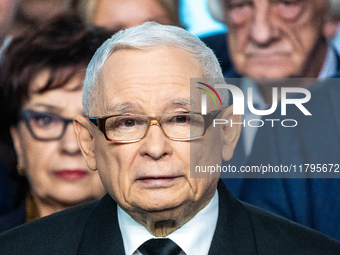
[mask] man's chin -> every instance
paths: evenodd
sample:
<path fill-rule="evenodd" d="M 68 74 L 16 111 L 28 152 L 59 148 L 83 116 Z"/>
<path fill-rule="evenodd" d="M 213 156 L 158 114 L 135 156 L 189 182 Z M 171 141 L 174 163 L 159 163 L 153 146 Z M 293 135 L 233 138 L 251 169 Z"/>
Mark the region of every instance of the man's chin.
<path fill-rule="evenodd" d="M 177 200 L 158 199 L 154 199 L 148 200 L 150 199 L 144 200 L 144 199 L 139 201 L 135 204 L 138 209 L 145 212 L 153 214 L 164 213 L 166 214 L 176 210 L 183 204 L 181 202 Z"/>

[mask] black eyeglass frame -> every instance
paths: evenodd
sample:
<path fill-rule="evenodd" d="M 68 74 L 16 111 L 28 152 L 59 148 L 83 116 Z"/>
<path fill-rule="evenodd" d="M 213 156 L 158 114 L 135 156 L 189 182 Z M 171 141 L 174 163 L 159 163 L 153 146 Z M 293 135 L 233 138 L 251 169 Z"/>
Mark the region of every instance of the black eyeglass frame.
<path fill-rule="evenodd" d="M 202 113 L 196 112 L 176 112 L 176 114 L 198 114 L 202 116 L 204 120 L 204 129 L 203 133 L 199 136 L 191 138 L 173 138 L 168 136 L 165 132 L 161 124 L 158 120 L 162 117 L 171 114 L 167 114 L 155 117 L 145 116 L 148 120 L 148 127 L 145 132 L 144 136 L 140 138 L 128 141 L 119 141 L 111 139 L 107 136 L 105 128 L 105 124 L 106 120 L 112 117 L 123 116 L 135 116 L 131 114 L 123 114 L 113 115 L 101 117 L 87 117 L 91 123 L 92 123 L 97 126 L 99 130 L 103 133 L 107 141 L 108 141 L 116 143 L 130 143 L 137 142 L 143 139 L 147 134 L 150 127 L 150 126 L 154 125 L 158 125 L 161 129 L 165 136 L 171 140 L 178 141 L 186 141 L 195 140 L 200 138 L 204 136 L 208 128 L 209 128 L 213 121 L 224 109 L 227 109 L 224 107 L 210 112 L 209 112 L 205 115 L 200 114 Z M 143 115 L 138 115 L 141 116 Z"/>
<path fill-rule="evenodd" d="M 48 115 L 51 115 L 60 120 L 63 122 L 63 128 L 60 135 L 58 137 L 52 138 L 41 138 L 37 136 L 34 132 L 29 120 L 31 116 L 31 115 L 45 113 L 45 112 L 35 111 L 30 109 L 26 109 L 21 111 L 21 118 L 24 122 L 26 126 L 33 138 L 39 141 L 54 141 L 62 139 L 62 138 L 64 135 L 68 124 L 73 123 L 73 119 L 69 118 L 65 118 L 59 115 L 52 113 L 50 113 L 46 112 Z"/>

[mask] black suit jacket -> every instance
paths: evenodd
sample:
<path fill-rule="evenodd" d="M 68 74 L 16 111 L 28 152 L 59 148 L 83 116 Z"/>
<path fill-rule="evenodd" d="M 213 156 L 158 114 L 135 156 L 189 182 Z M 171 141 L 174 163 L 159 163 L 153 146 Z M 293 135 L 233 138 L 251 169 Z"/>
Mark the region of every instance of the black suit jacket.
<path fill-rule="evenodd" d="M 117 203 L 107 194 L 99 201 L 54 214 L 11 230 L 0 235 L 0 254 L 18 254 L 22 255 L 29 254 L 39 255 L 70 254 L 96 255 L 113 254 L 124 254 L 123 242 L 117 219 Z M 296 254 L 320 255 L 339 254 L 340 250 L 340 244 L 318 233 L 263 211 L 257 208 L 239 201 L 232 196 L 220 180 L 218 188 L 219 196 L 219 213 L 217 225 L 208 255 L 239 254 L 243 255 L 260 254 L 285 254 L 289 255 Z"/>

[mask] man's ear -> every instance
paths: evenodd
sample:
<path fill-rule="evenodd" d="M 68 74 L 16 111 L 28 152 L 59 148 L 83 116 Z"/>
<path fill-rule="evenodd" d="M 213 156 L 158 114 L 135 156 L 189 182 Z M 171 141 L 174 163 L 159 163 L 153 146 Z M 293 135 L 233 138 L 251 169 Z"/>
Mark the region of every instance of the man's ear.
<path fill-rule="evenodd" d="M 324 23 L 323 28 L 323 35 L 325 38 L 332 39 L 335 37 L 338 31 L 339 24 L 340 20 L 340 17 L 329 17 L 327 21 Z"/>
<path fill-rule="evenodd" d="M 242 126 L 241 121 L 242 123 L 242 115 L 233 115 L 233 105 L 231 105 L 224 111 L 223 118 L 224 119 L 228 120 L 228 123 L 223 126 L 223 141 L 222 156 L 224 161 L 228 161 L 232 158 L 235 147 L 239 139 L 241 131 Z M 238 123 L 236 124 L 231 124 L 233 123 Z"/>
<path fill-rule="evenodd" d="M 74 128 L 79 146 L 81 150 L 87 164 L 90 169 L 94 171 L 97 170 L 95 154 L 94 152 L 93 139 L 92 133 L 89 121 L 83 116 L 79 115 L 74 118 L 73 124 L 74 122 Z"/>
<path fill-rule="evenodd" d="M 24 169 L 25 169 L 24 158 L 24 149 L 22 146 L 22 141 L 19 132 L 19 127 L 17 126 L 13 126 L 10 128 L 10 132 L 13 143 L 15 150 L 17 158 L 17 168 Z"/>

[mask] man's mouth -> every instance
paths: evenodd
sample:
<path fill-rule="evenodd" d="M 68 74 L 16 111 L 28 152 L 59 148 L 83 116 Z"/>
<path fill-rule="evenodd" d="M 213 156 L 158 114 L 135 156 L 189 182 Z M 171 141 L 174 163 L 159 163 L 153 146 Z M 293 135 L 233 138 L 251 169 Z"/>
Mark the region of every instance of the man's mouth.
<path fill-rule="evenodd" d="M 169 187 L 173 185 L 178 181 L 181 176 L 143 176 L 137 180 L 140 184 L 148 188 L 165 188 Z"/>

